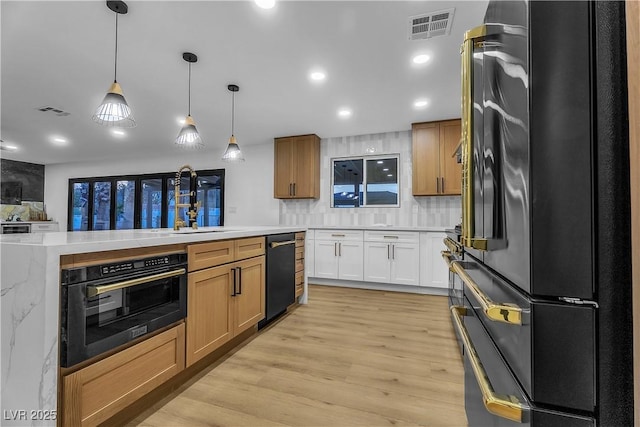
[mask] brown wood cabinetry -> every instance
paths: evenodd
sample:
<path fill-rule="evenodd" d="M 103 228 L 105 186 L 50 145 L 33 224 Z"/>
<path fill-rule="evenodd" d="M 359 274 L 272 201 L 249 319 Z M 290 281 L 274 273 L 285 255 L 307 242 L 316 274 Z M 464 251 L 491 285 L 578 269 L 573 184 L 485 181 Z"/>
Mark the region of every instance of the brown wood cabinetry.
<path fill-rule="evenodd" d="M 278 138 L 274 139 L 274 198 L 286 199 L 309 198 L 320 198 L 320 139 L 316 134 Z"/>
<path fill-rule="evenodd" d="M 186 345 L 186 365 L 189 366 L 211 353 L 236 336 L 256 324 L 265 317 L 265 237 L 257 237 L 242 239 L 189 245 L 188 305 L 186 326 L 187 330 Z"/>
<path fill-rule="evenodd" d="M 461 123 L 459 119 L 444 121 L 412 124 L 412 130 L 413 150 L 412 155 L 413 177 L 413 196 L 442 195 L 461 195 L 462 168 L 461 164 L 457 163 L 456 150 L 461 140 Z"/>
<path fill-rule="evenodd" d="M 295 298 L 299 297 L 304 292 L 305 250 L 305 232 L 300 232 L 295 234 Z"/>
<path fill-rule="evenodd" d="M 185 337 L 185 327 L 183 322 L 177 326 L 77 371 L 62 377 L 62 426 L 92 426 L 101 423 L 172 377 L 185 368 L 185 355 L 184 351 Z"/>

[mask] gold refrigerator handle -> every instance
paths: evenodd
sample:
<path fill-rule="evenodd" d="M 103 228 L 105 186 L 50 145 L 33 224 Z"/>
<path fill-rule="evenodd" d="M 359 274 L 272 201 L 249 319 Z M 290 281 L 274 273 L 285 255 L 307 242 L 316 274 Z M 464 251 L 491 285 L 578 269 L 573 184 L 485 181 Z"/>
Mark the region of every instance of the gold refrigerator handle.
<path fill-rule="evenodd" d="M 473 154 L 474 150 L 473 143 L 473 101 L 472 97 L 473 91 L 473 50 L 475 42 L 482 39 L 486 36 L 487 25 L 482 25 L 466 32 L 464 41 L 461 48 L 462 77 L 461 81 L 462 85 L 461 91 L 462 95 L 462 151 L 462 208 L 463 214 L 461 242 L 463 246 L 481 250 L 487 250 L 487 239 L 474 238 L 475 229 L 473 162 Z"/>
<path fill-rule="evenodd" d="M 171 271 L 129 280 L 108 285 L 92 286 L 87 286 L 87 297 L 93 297 L 107 292 L 151 282 L 153 281 L 181 275 L 186 273 L 186 269 L 183 268 Z"/>
<path fill-rule="evenodd" d="M 452 265 L 452 255 L 451 251 L 447 250 L 445 251 L 441 251 L 441 254 L 446 263 L 449 270 L 453 272 L 455 272 Z"/>
<path fill-rule="evenodd" d="M 462 306 L 451 306 L 451 311 L 454 325 L 463 342 L 477 382 L 482 394 L 484 405 L 488 412 L 503 418 L 522 423 L 523 419 L 523 412 L 531 409 L 519 401 L 516 396 L 510 395 L 500 395 L 495 392 L 486 372 L 472 343 L 466 328 L 462 322 L 462 318 L 466 313 L 466 308 Z"/>
<path fill-rule="evenodd" d="M 450 269 L 459 276 L 471 292 L 479 302 L 483 311 L 489 319 L 493 321 L 506 323 L 514 325 L 522 325 L 522 317 L 523 309 L 514 304 L 508 303 L 497 303 L 490 299 L 479 287 L 466 271 L 459 261 L 454 261 L 450 263 Z"/>

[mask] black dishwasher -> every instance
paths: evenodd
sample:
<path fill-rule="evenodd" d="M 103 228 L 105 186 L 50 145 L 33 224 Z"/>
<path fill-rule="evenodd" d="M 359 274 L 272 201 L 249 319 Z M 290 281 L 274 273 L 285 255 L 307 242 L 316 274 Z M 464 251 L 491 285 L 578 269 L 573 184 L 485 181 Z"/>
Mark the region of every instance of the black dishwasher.
<path fill-rule="evenodd" d="M 259 323 L 258 327 L 262 328 L 287 309 L 287 307 L 295 301 L 295 237 L 294 233 L 287 233 L 267 236 L 266 261 L 266 317 Z"/>

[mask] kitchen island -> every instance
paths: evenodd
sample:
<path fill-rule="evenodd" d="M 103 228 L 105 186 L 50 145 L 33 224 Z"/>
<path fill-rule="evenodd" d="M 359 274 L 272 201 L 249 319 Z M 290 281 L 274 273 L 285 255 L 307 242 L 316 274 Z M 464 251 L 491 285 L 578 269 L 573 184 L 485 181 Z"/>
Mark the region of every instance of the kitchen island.
<path fill-rule="evenodd" d="M 2 260 L 0 300 L 0 311 L 2 338 L 1 363 L 1 393 L 2 425 L 54 425 L 57 406 L 58 377 L 60 297 L 60 257 L 69 255 L 221 240 L 234 239 L 300 231 L 304 231 L 305 227 L 262 226 L 258 227 L 206 227 L 198 230 L 186 229 L 175 232 L 171 229 L 74 232 L 57 232 L 41 234 L 0 235 L 0 256 Z M 305 303 L 306 289 L 301 301 Z"/>

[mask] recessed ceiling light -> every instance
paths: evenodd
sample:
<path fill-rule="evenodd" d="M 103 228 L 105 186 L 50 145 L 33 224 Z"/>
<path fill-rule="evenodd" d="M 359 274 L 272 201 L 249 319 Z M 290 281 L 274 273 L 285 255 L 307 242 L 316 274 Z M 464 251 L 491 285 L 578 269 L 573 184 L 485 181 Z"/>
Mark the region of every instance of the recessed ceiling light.
<path fill-rule="evenodd" d="M 254 0 L 256 5 L 264 9 L 270 9 L 274 7 L 275 5 L 275 0 Z"/>
<path fill-rule="evenodd" d="M 385 163 L 381 160 L 378 160 L 377 163 L 378 164 L 382 164 Z"/>
<path fill-rule="evenodd" d="M 352 111 L 346 108 L 343 108 L 338 111 L 338 116 L 340 116 L 342 118 L 347 118 L 351 116 L 352 115 Z"/>
<path fill-rule="evenodd" d="M 430 57 L 430 56 L 425 54 L 421 54 L 413 57 L 413 63 L 418 64 L 423 64 L 429 61 Z"/>
<path fill-rule="evenodd" d="M 393 174 L 389 174 L 386 176 L 391 177 L 393 176 Z"/>
<path fill-rule="evenodd" d="M 116 136 L 121 137 L 126 135 L 126 132 L 120 129 L 114 129 L 111 131 L 114 136 Z"/>
<path fill-rule="evenodd" d="M 314 81 L 321 81 L 325 80 L 326 76 L 327 75 L 323 72 L 319 71 L 315 71 L 309 74 L 310 79 Z"/>
<path fill-rule="evenodd" d="M 55 145 L 60 146 L 64 146 L 68 145 L 69 141 L 66 138 L 58 136 L 52 136 L 51 138 L 51 142 Z"/>
<path fill-rule="evenodd" d="M 384 172 L 388 172 L 389 170 L 389 168 L 384 168 L 383 170 Z"/>
<path fill-rule="evenodd" d="M 428 101 L 426 100 L 416 100 L 413 105 L 417 108 L 422 108 L 427 106 L 428 105 Z"/>

